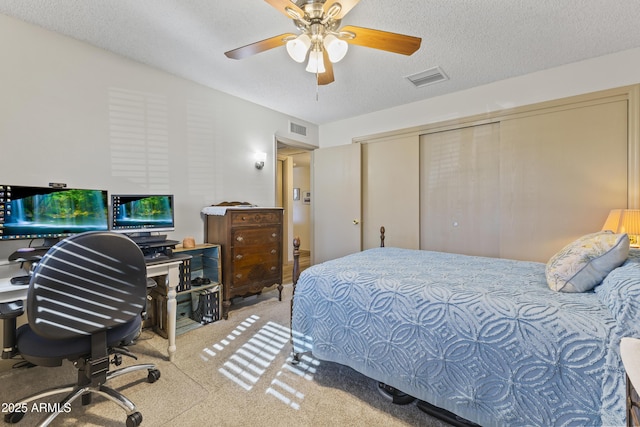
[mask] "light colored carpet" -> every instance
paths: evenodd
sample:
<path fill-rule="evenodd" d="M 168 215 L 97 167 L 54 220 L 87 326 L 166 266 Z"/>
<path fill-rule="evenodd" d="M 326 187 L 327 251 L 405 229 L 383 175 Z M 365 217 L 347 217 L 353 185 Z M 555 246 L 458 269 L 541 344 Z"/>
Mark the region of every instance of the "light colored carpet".
<path fill-rule="evenodd" d="M 137 362 L 125 357 L 124 365 L 139 363 L 155 363 L 161 371 L 161 378 L 154 384 L 146 383 L 146 370 L 119 377 L 108 384 L 119 389 L 137 405 L 144 418 L 142 426 L 325 426 L 329 425 L 352 426 L 419 426 L 442 427 L 446 424 L 430 417 L 418 409 L 415 404 L 394 405 L 377 392 L 377 383 L 344 366 L 317 360 L 310 356 L 297 366 L 290 364 L 291 348 L 288 340 L 291 288 L 285 285 L 282 302 L 278 301 L 277 291 L 271 290 L 233 305 L 228 319 L 206 325 L 177 337 L 177 351 L 174 364 L 166 356 L 167 341 L 145 329 L 136 345 L 129 348 L 140 358 Z M 70 362 L 59 368 L 40 367 L 13 369 L 14 360 L 0 362 L 0 402 L 4 404 L 45 388 L 75 381 L 75 370 Z M 59 415 L 53 426 L 124 426 L 126 415 L 116 404 L 95 396 L 92 405 L 83 407 L 78 399 L 68 413 Z M 33 413 L 31 406 L 28 413 L 17 426 L 32 426 L 46 416 L 46 408 L 40 413 Z M 47 398 L 49 402 L 58 402 L 61 396 Z"/>

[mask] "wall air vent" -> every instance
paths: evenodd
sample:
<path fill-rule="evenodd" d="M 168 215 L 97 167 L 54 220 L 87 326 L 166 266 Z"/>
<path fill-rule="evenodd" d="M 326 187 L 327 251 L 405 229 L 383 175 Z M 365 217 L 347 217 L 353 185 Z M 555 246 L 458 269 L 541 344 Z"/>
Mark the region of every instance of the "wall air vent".
<path fill-rule="evenodd" d="M 440 67 L 435 67 L 419 73 L 411 75 L 406 77 L 409 81 L 417 87 L 421 87 L 444 81 L 448 80 L 448 78 L 444 72 L 442 71 Z"/>
<path fill-rule="evenodd" d="M 304 136 L 307 136 L 307 130 L 306 126 L 301 125 L 290 121 L 289 123 L 290 127 L 290 132 L 296 134 Z"/>

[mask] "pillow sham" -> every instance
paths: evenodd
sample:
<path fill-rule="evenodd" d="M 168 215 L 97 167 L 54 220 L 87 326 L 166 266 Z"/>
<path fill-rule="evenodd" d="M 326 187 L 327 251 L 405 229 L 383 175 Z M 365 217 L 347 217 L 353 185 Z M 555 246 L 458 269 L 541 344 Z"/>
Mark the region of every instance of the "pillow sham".
<path fill-rule="evenodd" d="M 547 264 L 545 271 L 548 285 L 553 291 L 568 292 L 585 292 L 591 290 L 597 285 L 615 268 L 619 266 L 627 259 L 629 251 L 629 239 L 627 233 L 615 234 L 610 231 L 602 231 L 583 236 L 566 246 L 552 257 Z"/>

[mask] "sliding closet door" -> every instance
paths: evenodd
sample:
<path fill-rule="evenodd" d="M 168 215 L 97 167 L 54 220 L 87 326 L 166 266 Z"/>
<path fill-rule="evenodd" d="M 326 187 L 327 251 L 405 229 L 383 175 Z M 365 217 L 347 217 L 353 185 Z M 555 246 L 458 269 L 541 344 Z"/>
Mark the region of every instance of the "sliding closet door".
<path fill-rule="evenodd" d="M 565 245 L 581 235 L 600 230 L 610 209 L 627 207 L 627 160 L 628 156 L 627 121 L 627 100 L 593 104 L 584 103 L 502 120 L 500 130 L 501 149 L 500 166 L 501 208 L 498 216 L 501 222 L 500 253 L 502 257 L 545 262 Z"/>
<path fill-rule="evenodd" d="M 420 249 L 486 256 L 499 256 L 500 198 L 500 126 L 497 122 L 424 135 L 420 136 L 420 213 Z"/>
<path fill-rule="evenodd" d="M 362 237 L 363 249 L 380 246 L 380 227 L 384 226 L 386 230 L 385 245 L 419 250 L 419 136 L 415 135 L 378 142 L 362 144 L 362 208 L 363 216 Z"/>

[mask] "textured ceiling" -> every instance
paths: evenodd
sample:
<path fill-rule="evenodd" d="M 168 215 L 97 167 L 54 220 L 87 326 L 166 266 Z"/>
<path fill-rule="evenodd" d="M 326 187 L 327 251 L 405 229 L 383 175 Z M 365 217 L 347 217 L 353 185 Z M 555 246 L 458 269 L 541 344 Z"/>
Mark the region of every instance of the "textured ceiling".
<path fill-rule="evenodd" d="M 0 12 L 89 43 L 179 76 L 316 124 L 321 124 L 465 89 L 503 79 L 640 46 L 640 0 L 361 0 L 342 21 L 342 25 L 354 25 L 421 37 L 423 46 L 410 57 L 352 45 L 345 59 L 334 66 L 335 82 L 326 86 L 316 87 L 315 76 L 289 58 L 283 46 L 242 60 L 232 60 L 224 56 L 225 51 L 280 34 L 297 31 L 291 20 L 262 0 L 0 0 Z M 420 88 L 414 87 L 405 77 L 439 65 L 449 77 L 448 81 Z"/>

